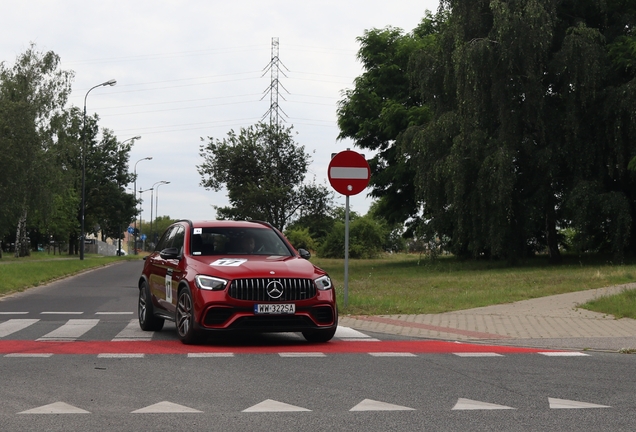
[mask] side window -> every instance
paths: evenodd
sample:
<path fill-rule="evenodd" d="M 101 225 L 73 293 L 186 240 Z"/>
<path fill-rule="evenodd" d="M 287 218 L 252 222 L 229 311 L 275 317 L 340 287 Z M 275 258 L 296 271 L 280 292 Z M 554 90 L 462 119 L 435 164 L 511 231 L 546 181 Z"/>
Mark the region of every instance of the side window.
<path fill-rule="evenodd" d="M 173 247 L 179 249 L 181 255 L 182 253 L 183 255 L 183 250 L 185 235 L 185 230 L 183 226 L 179 225 L 178 225 L 174 231 L 174 237 L 171 232 L 171 236 L 172 240 L 170 247 Z"/>
<path fill-rule="evenodd" d="M 159 252 L 168 247 L 169 240 L 171 236 L 171 233 L 175 231 L 176 227 L 171 227 L 165 231 L 163 235 L 157 244 L 157 245 L 154 250 Z"/>

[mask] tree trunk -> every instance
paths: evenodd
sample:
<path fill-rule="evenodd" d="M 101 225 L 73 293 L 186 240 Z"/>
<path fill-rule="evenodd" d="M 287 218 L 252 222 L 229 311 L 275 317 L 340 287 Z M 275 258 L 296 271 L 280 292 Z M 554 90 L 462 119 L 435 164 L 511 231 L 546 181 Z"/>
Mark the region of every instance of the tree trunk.
<path fill-rule="evenodd" d="M 16 232 L 16 244 L 14 257 L 18 258 L 19 257 L 24 257 L 30 255 L 30 247 L 28 239 L 26 230 L 27 210 L 25 205 L 22 215 L 19 220 Z"/>
<path fill-rule="evenodd" d="M 556 264 L 561 263 L 562 259 L 558 246 L 557 234 L 556 225 L 556 220 L 554 210 L 548 210 L 546 217 L 546 232 L 549 260 L 550 264 Z"/>
<path fill-rule="evenodd" d="M 68 244 L 69 245 L 68 250 L 68 254 L 71 255 L 75 255 L 75 245 L 76 247 L 74 233 L 70 233 L 69 235 Z"/>

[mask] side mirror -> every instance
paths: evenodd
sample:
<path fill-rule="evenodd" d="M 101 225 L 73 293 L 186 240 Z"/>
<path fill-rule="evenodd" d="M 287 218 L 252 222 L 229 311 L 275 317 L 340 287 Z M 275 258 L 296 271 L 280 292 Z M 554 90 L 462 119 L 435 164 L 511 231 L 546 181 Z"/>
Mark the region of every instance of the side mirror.
<path fill-rule="evenodd" d="M 300 248 L 298 251 L 301 258 L 308 260 L 311 258 L 311 253 L 308 251 L 304 249 Z"/>
<path fill-rule="evenodd" d="M 178 248 L 174 247 L 170 247 L 170 248 L 163 249 L 160 253 L 160 257 L 167 260 L 170 259 L 178 259 L 180 250 Z"/>

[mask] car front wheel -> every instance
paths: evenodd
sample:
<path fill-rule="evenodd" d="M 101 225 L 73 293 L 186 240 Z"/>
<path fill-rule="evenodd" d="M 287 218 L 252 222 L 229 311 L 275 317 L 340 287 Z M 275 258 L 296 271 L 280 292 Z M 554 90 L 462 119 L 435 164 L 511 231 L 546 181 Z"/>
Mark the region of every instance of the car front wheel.
<path fill-rule="evenodd" d="M 141 329 L 145 331 L 158 331 L 162 329 L 164 324 L 164 319 L 158 317 L 154 315 L 154 310 L 149 290 L 146 282 L 142 282 L 139 290 L 138 311 L 138 318 Z"/>
<path fill-rule="evenodd" d="M 185 288 L 180 291 L 178 296 L 175 320 L 178 336 L 182 343 L 189 344 L 196 344 L 199 340 L 199 336 L 194 327 L 194 312 L 192 295 L 189 288 Z"/>
<path fill-rule="evenodd" d="M 306 331 L 302 332 L 303 336 L 308 342 L 315 343 L 322 343 L 327 342 L 331 340 L 335 334 L 336 328 L 334 327 L 333 329 L 325 330 L 316 330 Z"/>

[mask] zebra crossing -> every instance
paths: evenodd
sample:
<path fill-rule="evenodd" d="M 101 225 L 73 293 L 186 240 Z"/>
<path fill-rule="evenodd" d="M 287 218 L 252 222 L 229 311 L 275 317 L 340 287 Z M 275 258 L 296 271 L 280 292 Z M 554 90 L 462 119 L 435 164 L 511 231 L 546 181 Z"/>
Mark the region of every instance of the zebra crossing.
<path fill-rule="evenodd" d="M 70 342 L 81 340 L 90 331 L 102 323 L 103 319 L 85 319 L 73 318 L 68 320 L 34 340 L 41 341 Z M 125 325 L 114 337 L 105 340 L 116 341 L 152 341 L 155 332 L 142 331 L 136 317 L 126 321 L 119 320 L 106 323 L 110 327 Z M 23 331 L 40 323 L 48 327 L 54 322 L 56 326 L 59 321 L 46 321 L 36 318 L 11 318 L 0 323 L 0 339 L 18 335 Z M 339 327 L 335 338 L 346 341 L 355 341 L 359 340 L 374 341 L 379 340 L 351 328 Z M 133 315 L 133 312 L 96 312 L 95 315 L 102 317 Z M 49 312 L 41 312 L 41 315 L 80 315 L 76 312 L 55 313 Z"/>
<path fill-rule="evenodd" d="M 36 341 L 71 342 L 80 340 L 91 330 L 98 326 L 103 321 L 99 319 L 68 319 L 62 324 L 50 331 L 35 339 Z M 136 318 L 126 321 L 122 321 L 114 323 L 108 323 L 109 328 L 114 325 L 126 325 L 114 336 L 110 340 L 114 341 L 151 341 L 154 332 L 148 332 L 142 331 Z M 29 328 L 41 323 L 43 328 L 51 326 L 51 321 L 44 322 L 40 319 L 29 319 L 13 318 L 0 323 L 0 338 L 5 338 L 17 335 Z"/>
<path fill-rule="evenodd" d="M 92 354 L 107 358 L 142 358 L 148 354 L 185 354 L 191 358 L 210 356 L 233 356 L 237 354 L 276 354 L 281 357 L 294 358 L 325 357 L 329 354 L 362 353 L 378 358 L 393 357 L 407 358 L 429 353 L 445 353 L 467 358 L 500 357 L 515 353 L 534 353 L 556 357 L 589 356 L 589 354 L 575 351 L 559 351 L 517 347 L 477 345 L 439 340 L 380 340 L 352 328 L 339 326 L 331 343 L 325 344 L 308 344 L 300 333 L 282 333 L 268 338 L 269 344 L 251 344 L 238 339 L 229 345 L 207 344 L 192 346 L 183 345 L 178 340 L 174 324 L 168 323 L 162 331 L 156 332 L 142 331 L 134 313 L 108 312 L 94 313 L 97 317 L 52 319 L 32 318 L 9 318 L 0 322 L 0 355 L 7 357 L 46 357 L 55 354 Z M 41 316 L 61 315 L 42 312 Z"/>

